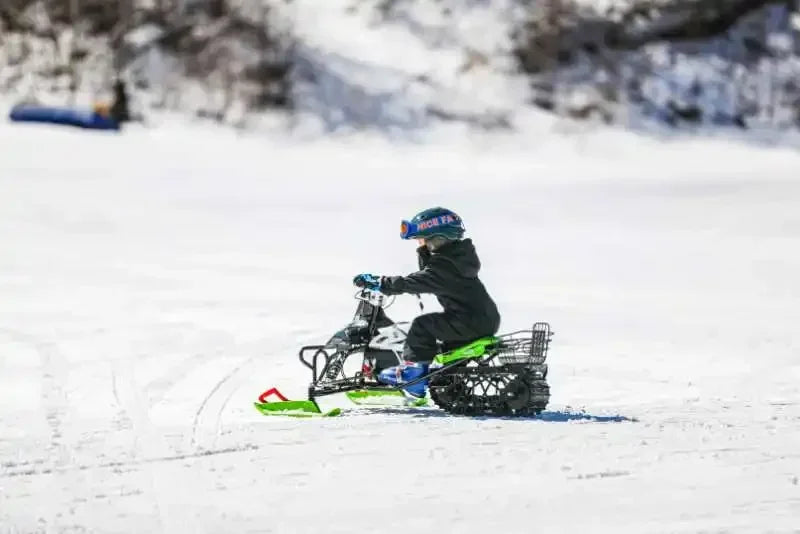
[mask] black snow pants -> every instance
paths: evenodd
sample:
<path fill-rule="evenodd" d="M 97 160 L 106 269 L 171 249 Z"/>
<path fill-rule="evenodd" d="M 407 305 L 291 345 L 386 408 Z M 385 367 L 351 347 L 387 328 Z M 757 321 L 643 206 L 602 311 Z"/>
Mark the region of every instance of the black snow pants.
<path fill-rule="evenodd" d="M 452 350 L 482 337 L 490 336 L 495 334 L 499 325 L 499 317 L 494 321 L 482 321 L 487 324 L 467 325 L 464 321 L 442 312 L 420 315 L 413 320 L 406 339 L 403 356 L 406 361 L 430 363 L 436 355 L 443 351 Z"/>

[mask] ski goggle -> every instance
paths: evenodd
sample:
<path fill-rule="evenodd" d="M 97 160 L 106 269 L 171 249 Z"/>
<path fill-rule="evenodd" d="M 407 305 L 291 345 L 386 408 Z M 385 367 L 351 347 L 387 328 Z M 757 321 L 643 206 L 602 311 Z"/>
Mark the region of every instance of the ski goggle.
<path fill-rule="evenodd" d="M 417 236 L 418 230 L 416 224 L 409 222 L 411 221 L 401 220 L 401 228 L 400 235 L 402 239 L 412 239 Z"/>
<path fill-rule="evenodd" d="M 463 227 L 461 220 L 457 215 L 441 215 L 416 223 L 405 220 L 401 220 L 401 230 L 400 235 L 402 239 L 413 239 L 419 237 L 424 237 L 431 234 L 430 230 L 437 227 L 444 226 L 451 226 L 455 225 Z"/>

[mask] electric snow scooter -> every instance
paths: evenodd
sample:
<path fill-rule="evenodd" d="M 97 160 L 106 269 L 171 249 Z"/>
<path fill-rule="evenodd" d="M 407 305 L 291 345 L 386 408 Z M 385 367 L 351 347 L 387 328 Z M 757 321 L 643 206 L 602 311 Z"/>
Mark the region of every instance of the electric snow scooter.
<path fill-rule="evenodd" d="M 255 406 L 264 415 L 286 415 L 304 417 L 339 415 L 341 409 L 322 411 L 317 403 L 319 397 L 344 393 L 353 404 L 384 404 L 382 400 L 392 397 L 407 406 L 425 406 L 428 399 L 412 397 L 406 390 L 410 387 L 427 381 L 430 399 L 436 406 L 449 413 L 462 415 L 531 416 L 544 410 L 549 400 L 546 358 L 552 335 L 548 322 L 536 322 L 531 329 L 478 339 L 461 347 L 443 347 L 443 352 L 436 356 L 426 374 L 391 386 L 377 380 L 380 371 L 403 363 L 402 354 L 408 323 L 394 323 L 382 312 L 395 301 L 374 290 L 362 289 L 354 296 L 359 302 L 353 320 L 323 345 L 303 346 L 299 352 L 299 361 L 310 370 L 312 377 L 308 390 L 308 400 L 291 401 L 274 388 L 263 392 Z M 278 397 L 279 401 L 269 401 L 270 396 Z"/>

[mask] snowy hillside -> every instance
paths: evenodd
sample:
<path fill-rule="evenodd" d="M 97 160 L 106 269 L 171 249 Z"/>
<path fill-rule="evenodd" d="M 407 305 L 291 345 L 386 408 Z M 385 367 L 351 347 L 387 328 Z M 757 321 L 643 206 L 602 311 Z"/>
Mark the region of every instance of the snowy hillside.
<path fill-rule="evenodd" d="M 521 36 L 522 45 L 517 51 L 525 70 L 533 75 L 536 105 L 579 119 L 595 118 L 636 128 L 660 125 L 682 130 L 704 127 L 749 130 L 768 129 L 776 131 L 796 130 L 800 124 L 800 87 L 796 82 L 800 69 L 800 29 L 797 3 L 741 0 L 667 0 L 650 3 L 633 3 L 621 0 L 603 8 L 580 11 L 575 7 L 563 7 L 554 20 L 551 14 L 530 17 Z M 546 51 L 558 61 L 547 60 Z"/>
<path fill-rule="evenodd" d="M 800 510 L 800 371 L 797 333 L 799 286 L 798 154 L 713 143 L 653 143 L 622 134 L 586 137 L 581 150 L 553 140 L 480 152 L 469 146 L 390 147 L 370 140 L 299 145 L 194 128 L 131 129 L 117 136 L 0 124 L 0 223 L 4 245 L 0 265 L 0 528 L 3 532 L 198 532 L 348 533 L 361 531 L 434 533 L 627 532 L 796 532 Z M 397 238 L 398 219 L 440 203 L 460 212 L 484 262 L 482 277 L 503 311 L 503 331 L 547 319 L 556 331 L 550 358 L 553 401 L 541 418 L 524 420 L 448 417 L 434 409 L 357 411 L 329 420 L 267 419 L 250 404 L 263 389 L 276 385 L 293 398 L 303 397 L 308 378 L 294 356 L 299 345 L 320 340 L 349 320 L 353 308 L 351 278 L 355 272 L 404 273 L 414 269 L 413 245 Z M 419 313 L 413 298 L 399 300 L 391 312 L 399 320 Z"/>
<path fill-rule="evenodd" d="M 166 110 L 255 130 L 262 122 L 275 127 L 275 108 L 291 113 L 291 126 L 303 132 L 326 133 L 370 129 L 417 139 L 443 123 L 472 131 L 523 131 L 542 118 L 531 110 L 534 105 L 562 117 L 591 122 L 599 120 L 635 129 L 665 126 L 685 130 L 699 127 L 796 131 L 800 122 L 800 59 L 800 36 L 796 6 L 780 2 L 729 0 L 710 2 L 704 11 L 701 0 L 653 0 L 652 5 L 619 0 L 598 3 L 579 0 L 521 1 L 330 0 L 183 2 L 163 13 L 156 8 L 160 3 L 136 0 L 130 4 L 132 13 L 94 9 L 76 23 L 33 0 L 13 0 L 20 13 L 9 19 L 8 8 L 0 9 L 0 79 L 6 105 L 22 100 L 84 106 L 106 98 L 117 71 L 131 84 L 135 110 L 155 125 Z M 710 12 L 735 4 L 744 14 L 719 33 L 706 35 L 694 19 L 708 17 L 707 26 L 717 24 Z M 16 27 L 2 28 L 5 19 L 25 22 Z M 119 18 L 115 26 L 95 12 Z M 101 22 L 114 27 L 103 32 L 96 28 Z"/>
<path fill-rule="evenodd" d="M 338 0 L 323 3 L 301 0 L 289 3 L 265 1 L 263 13 L 247 2 L 228 2 L 235 17 L 256 25 L 263 21 L 276 43 L 276 55 L 291 66 L 290 102 L 296 113 L 294 123 L 324 131 L 349 131 L 366 127 L 390 131 L 420 131 L 438 121 L 457 121 L 482 128 L 508 129 L 512 112 L 524 104 L 528 94 L 526 78 L 517 74 L 510 33 L 514 21 L 521 20 L 520 7 L 511 0 L 493 3 L 361 2 Z M 117 65 L 132 86 L 134 106 L 152 121 L 158 121 L 158 111 L 168 110 L 215 118 L 239 126 L 255 126 L 260 118 L 248 113 L 259 87 L 242 78 L 271 57 L 270 41 L 237 38 L 236 31 L 224 32 L 228 19 L 215 20 L 184 14 L 185 24 L 169 28 L 147 21 L 155 15 L 143 10 L 142 22 L 126 33 L 116 45 L 66 26 L 58 40 L 14 31 L 0 39 L 0 64 L 9 65 L 0 72 L 0 87 L 6 88 L 6 99 L 89 105 L 93 100 L 107 98 Z M 31 9 L 26 18 L 45 28 L 54 23 L 40 10 Z M 191 49 L 202 49 L 201 59 L 193 59 Z M 188 50 L 180 54 L 173 49 L 182 45 Z M 83 57 L 74 66 L 70 63 L 74 57 Z M 142 10 L 150 3 L 136 2 Z M 221 33 L 207 44 L 204 39 Z"/>
<path fill-rule="evenodd" d="M 528 96 L 527 81 L 523 75 L 516 74 L 518 69 L 512 56 L 511 28 L 516 20 L 521 20 L 521 8 L 516 2 L 503 0 L 498 2 L 412 2 L 358 3 L 335 1 L 322 5 L 312 0 L 294 2 L 291 12 L 295 32 L 302 45 L 297 51 L 299 87 L 310 92 L 297 100 L 300 106 L 318 107 L 328 128 L 379 126 L 390 130 L 423 128 L 439 121 L 456 121 L 488 129 L 506 129 L 511 127 L 514 113 L 525 103 Z"/>

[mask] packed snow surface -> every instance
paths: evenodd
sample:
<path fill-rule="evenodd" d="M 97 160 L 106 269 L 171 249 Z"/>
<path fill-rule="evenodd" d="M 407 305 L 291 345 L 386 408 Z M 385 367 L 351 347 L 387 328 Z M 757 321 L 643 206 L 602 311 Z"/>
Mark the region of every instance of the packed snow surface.
<path fill-rule="evenodd" d="M 747 147 L 721 141 L 651 141 L 609 132 L 570 138 L 554 134 L 527 140 L 395 146 L 367 139 L 300 142 L 177 127 L 110 135 L 0 124 L 0 532 L 328 533 L 737 532 L 796 532 L 800 525 L 800 276 L 800 156 L 787 150 Z M 300 345 L 322 341 L 350 319 L 355 304 L 350 280 L 355 273 L 402 274 L 415 269 L 414 244 L 399 240 L 399 220 L 439 203 L 461 213 L 483 261 L 482 277 L 503 313 L 502 330 L 510 331 L 548 320 L 556 333 L 549 356 L 552 403 L 541 417 L 521 420 L 448 416 L 435 409 L 359 409 L 337 418 L 308 420 L 263 417 L 251 405 L 260 392 L 275 385 L 292 398 L 303 398 L 309 377 L 295 357 Z M 405 297 L 388 310 L 399 321 L 419 313 L 414 297 Z"/>

